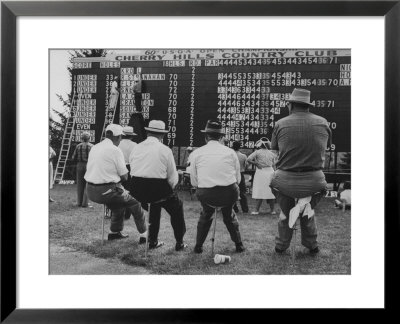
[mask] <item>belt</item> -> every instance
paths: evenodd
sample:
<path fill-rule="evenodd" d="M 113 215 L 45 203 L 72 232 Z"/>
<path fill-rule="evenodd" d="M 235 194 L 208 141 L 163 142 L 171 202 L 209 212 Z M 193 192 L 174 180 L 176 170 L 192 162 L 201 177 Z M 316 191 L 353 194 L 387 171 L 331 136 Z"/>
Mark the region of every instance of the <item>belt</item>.
<path fill-rule="evenodd" d="M 92 186 L 102 186 L 111 185 L 115 185 L 118 183 L 112 183 L 114 182 L 108 183 L 96 184 L 88 182 L 86 183 Z"/>
<path fill-rule="evenodd" d="M 304 172 L 319 171 L 322 170 L 318 168 L 314 168 L 310 167 L 311 168 L 299 168 L 286 170 L 282 170 L 282 171 L 293 172 L 299 173 Z"/>

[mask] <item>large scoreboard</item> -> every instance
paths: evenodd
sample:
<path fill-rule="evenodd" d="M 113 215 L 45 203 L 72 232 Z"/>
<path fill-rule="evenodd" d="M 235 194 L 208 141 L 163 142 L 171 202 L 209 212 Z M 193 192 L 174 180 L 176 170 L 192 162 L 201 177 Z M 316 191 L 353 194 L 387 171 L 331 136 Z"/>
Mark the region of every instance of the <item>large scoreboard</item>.
<path fill-rule="evenodd" d="M 131 117 L 139 112 L 147 123 L 151 119 L 163 120 L 168 130 L 164 143 L 170 146 L 200 146 L 204 144 L 204 138 L 200 130 L 204 129 L 207 119 L 219 119 L 225 127 L 226 137 L 230 142 L 241 140 L 245 148 L 253 148 L 256 141 L 261 137 L 271 138 L 271 134 L 276 121 L 288 115 L 287 100 L 294 88 L 304 88 L 311 91 L 311 99 L 315 106 L 311 111 L 326 118 L 329 123 L 333 136 L 331 151 L 350 152 L 351 98 L 351 51 L 347 49 L 147 49 L 142 50 L 120 51 L 108 57 L 100 58 L 78 58 L 73 60 L 72 79 L 72 94 L 75 99 L 72 108 L 75 125 L 72 142 L 80 141 L 81 133 L 87 130 L 91 135 L 91 142 L 100 142 L 104 127 L 111 122 L 126 125 L 131 124 Z M 119 96 L 116 106 L 111 104 L 112 89 L 117 86 Z"/>

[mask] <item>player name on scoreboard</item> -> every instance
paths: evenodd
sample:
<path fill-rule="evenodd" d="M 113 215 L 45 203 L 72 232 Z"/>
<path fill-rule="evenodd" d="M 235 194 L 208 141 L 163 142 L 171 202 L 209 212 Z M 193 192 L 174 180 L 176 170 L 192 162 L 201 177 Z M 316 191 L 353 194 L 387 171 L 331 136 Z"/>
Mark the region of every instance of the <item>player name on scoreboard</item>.
<path fill-rule="evenodd" d="M 213 118 L 219 119 L 225 125 L 226 137 L 230 141 L 241 140 L 245 147 L 253 148 L 256 141 L 263 136 L 270 138 L 275 122 L 288 115 L 287 102 L 289 95 L 295 87 L 308 89 L 312 92 L 311 98 L 315 106 L 311 111 L 328 119 L 333 135 L 333 143 L 329 150 L 350 152 L 351 54 L 349 49 L 167 49 L 152 50 L 134 50 L 104 58 L 76 58 L 73 63 L 73 92 L 77 94 L 77 99 L 73 109 L 76 125 L 73 141 L 79 141 L 83 129 L 91 131 L 91 141 L 98 142 L 101 138 L 103 128 L 110 122 L 128 125 L 133 112 L 141 111 L 145 119 L 161 119 L 167 124 L 168 132 L 164 143 L 170 146 L 200 146 L 204 144 L 203 134 L 199 131 L 204 128 L 207 120 Z M 115 108 L 111 103 L 112 94 L 117 88 L 118 100 Z"/>

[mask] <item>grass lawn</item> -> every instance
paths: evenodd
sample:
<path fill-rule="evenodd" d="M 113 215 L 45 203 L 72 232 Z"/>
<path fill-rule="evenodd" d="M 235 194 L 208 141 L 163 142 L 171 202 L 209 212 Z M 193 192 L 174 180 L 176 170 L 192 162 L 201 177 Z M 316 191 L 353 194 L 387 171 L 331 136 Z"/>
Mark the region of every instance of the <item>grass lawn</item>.
<path fill-rule="evenodd" d="M 242 239 L 247 251 L 243 253 L 235 253 L 235 244 L 231 241 L 220 214 L 217 221 L 215 253 L 230 255 L 232 259 L 230 264 L 215 265 L 211 253 L 211 230 L 204 246 L 204 252 L 199 255 L 193 253 L 197 223 L 201 207 L 195 197 L 192 201 L 187 191 L 178 193 L 184 202 L 186 227 L 185 242 L 189 244 L 189 248 L 181 252 L 174 252 L 175 242 L 168 214 L 162 211 L 159 239 L 167 244 L 163 247 L 155 250 L 150 250 L 148 259 L 144 259 L 144 245 L 138 245 L 139 236 L 132 218 L 125 222 L 124 232 L 129 234 L 129 239 L 101 243 L 101 222 L 104 206 L 93 203 L 94 208 L 80 208 L 73 206 L 76 202 L 76 185 L 55 185 L 50 194 L 57 201 L 50 204 L 49 231 L 50 245 L 64 246 L 88 253 L 99 258 L 116 259 L 127 265 L 142 267 L 153 274 L 203 275 L 234 274 L 351 274 L 351 211 L 344 212 L 333 208 L 333 198 L 323 198 L 316 209 L 316 219 L 318 230 L 318 241 L 321 252 L 315 256 L 310 256 L 305 248 L 300 243 L 300 231 L 297 232 L 296 243 L 296 259 L 293 265 L 289 248 L 284 255 L 277 255 L 274 251 L 274 239 L 277 232 L 277 222 L 278 216 L 269 214 L 269 208 L 264 202 L 260 214 L 255 216 L 238 214 Z M 105 236 L 107 236 L 110 221 L 106 220 Z M 251 211 L 255 202 L 248 196 Z"/>

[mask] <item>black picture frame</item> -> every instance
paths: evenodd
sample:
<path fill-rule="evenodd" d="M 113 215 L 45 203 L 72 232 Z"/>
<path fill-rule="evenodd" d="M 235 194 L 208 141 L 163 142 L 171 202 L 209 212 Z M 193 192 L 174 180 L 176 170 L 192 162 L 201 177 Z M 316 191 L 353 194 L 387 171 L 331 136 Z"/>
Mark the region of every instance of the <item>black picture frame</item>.
<path fill-rule="evenodd" d="M 121 2 L 103 1 L 99 2 L 87 1 L 2 1 L 1 6 L 1 196 L 1 322 L 10 323 L 68 323 L 149 322 L 206 322 L 227 321 L 226 313 L 222 310 L 213 311 L 213 316 L 198 310 L 154 310 L 110 309 L 97 310 L 91 309 L 16 309 L 16 278 L 16 190 L 17 168 L 16 143 L 17 126 L 16 121 L 16 84 L 17 40 L 16 19 L 20 16 L 384 16 L 385 20 L 385 210 L 385 309 L 389 310 L 394 308 L 396 298 L 391 298 L 391 294 L 398 283 L 397 269 L 388 263 L 399 254 L 394 241 L 399 234 L 399 216 L 400 198 L 398 185 L 399 181 L 399 132 L 400 120 L 399 116 L 400 100 L 400 0 L 389 1 L 260 1 L 127 1 Z M 237 310 L 232 310 L 228 316 L 234 317 Z M 367 141 L 370 134 L 365 134 Z"/>

